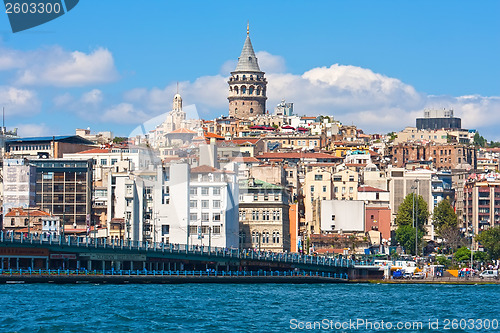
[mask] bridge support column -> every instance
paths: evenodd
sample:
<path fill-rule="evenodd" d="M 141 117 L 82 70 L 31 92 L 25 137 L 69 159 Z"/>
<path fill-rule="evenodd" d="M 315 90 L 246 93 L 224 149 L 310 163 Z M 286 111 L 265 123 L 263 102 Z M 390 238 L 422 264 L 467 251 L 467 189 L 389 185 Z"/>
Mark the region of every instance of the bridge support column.
<path fill-rule="evenodd" d="M 88 270 L 91 271 L 92 269 L 92 260 L 89 259 L 88 262 Z"/>
<path fill-rule="evenodd" d="M 77 270 L 80 270 L 81 265 L 81 261 L 79 260 L 77 260 L 76 265 Z"/>
<path fill-rule="evenodd" d="M 4 270 L 4 257 L 0 257 L 1 265 L 1 269 Z"/>
<path fill-rule="evenodd" d="M 132 261 L 130 261 L 130 270 L 134 270 L 134 262 Z"/>
<path fill-rule="evenodd" d="M 31 258 L 31 269 L 34 269 L 34 258 Z"/>
<path fill-rule="evenodd" d="M 102 260 L 102 270 L 105 270 L 105 262 L 106 261 Z"/>
<path fill-rule="evenodd" d="M 45 260 L 46 266 L 46 270 L 50 269 L 49 268 L 49 259 L 48 256 Z"/>
<path fill-rule="evenodd" d="M 19 258 L 16 258 L 16 268 L 18 271 L 19 267 Z"/>
<path fill-rule="evenodd" d="M 146 261 L 143 261 L 143 269 L 146 269 Z"/>

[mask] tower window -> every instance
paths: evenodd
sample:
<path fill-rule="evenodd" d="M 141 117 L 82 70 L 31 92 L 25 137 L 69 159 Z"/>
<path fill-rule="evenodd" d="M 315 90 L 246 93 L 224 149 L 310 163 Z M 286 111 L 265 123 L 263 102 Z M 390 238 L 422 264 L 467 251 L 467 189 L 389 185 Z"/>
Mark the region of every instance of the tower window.
<path fill-rule="evenodd" d="M 246 92 L 246 88 L 247 87 L 243 86 L 241 88 L 241 94 L 245 94 Z"/>
<path fill-rule="evenodd" d="M 253 108 L 250 108 L 250 113 L 253 113 Z"/>

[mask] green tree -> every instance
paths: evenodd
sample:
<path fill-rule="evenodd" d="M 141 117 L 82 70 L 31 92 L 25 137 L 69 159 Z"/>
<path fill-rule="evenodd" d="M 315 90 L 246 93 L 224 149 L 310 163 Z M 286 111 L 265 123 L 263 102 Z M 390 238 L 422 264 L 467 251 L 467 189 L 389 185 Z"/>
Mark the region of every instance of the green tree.
<path fill-rule="evenodd" d="M 126 137 L 116 137 L 113 139 L 113 143 L 121 143 L 128 140 L 128 138 Z"/>
<path fill-rule="evenodd" d="M 500 226 L 497 226 L 484 231 L 475 237 L 475 240 L 481 244 L 489 255 L 491 259 L 495 260 L 500 259 Z"/>
<path fill-rule="evenodd" d="M 406 249 L 406 253 L 415 255 L 415 244 L 416 232 L 415 228 L 410 225 L 401 225 L 396 230 L 396 238 L 399 243 Z M 421 240 L 424 234 L 424 232 L 419 228 L 417 236 L 417 240 L 421 245 Z"/>
<path fill-rule="evenodd" d="M 480 132 L 476 132 L 474 136 L 474 145 L 482 147 L 486 147 L 485 146 L 487 142 L 484 137 L 483 137 L 478 133 Z"/>
<path fill-rule="evenodd" d="M 418 227 L 417 240 L 419 246 L 422 238 L 425 233 L 425 225 L 427 222 L 429 216 L 427 204 L 421 196 L 411 193 L 408 194 L 400 205 L 398 211 L 396 218 L 396 224 L 399 226 L 396 230 L 396 240 L 410 253 L 415 254 L 415 238 L 416 232 L 414 226 L 414 222 L 416 222 Z M 420 249 L 420 246 L 416 247 Z"/>
<path fill-rule="evenodd" d="M 455 261 L 458 262 L 469 262 L 470 260 L 471 254 L 470 250 L 466 247 L 461 247 L 455 252 L 454 257 Z"/>
<path fill-rule="evenodd" d="M 458 223 L 458 219 L 456 214 L 450 203 L 447 199 L 443 199 L 434 209 L 433 216 L 433 224 L 438 234 L 441 235 L 442 230 L 450 227 L 457 228 Z"/>

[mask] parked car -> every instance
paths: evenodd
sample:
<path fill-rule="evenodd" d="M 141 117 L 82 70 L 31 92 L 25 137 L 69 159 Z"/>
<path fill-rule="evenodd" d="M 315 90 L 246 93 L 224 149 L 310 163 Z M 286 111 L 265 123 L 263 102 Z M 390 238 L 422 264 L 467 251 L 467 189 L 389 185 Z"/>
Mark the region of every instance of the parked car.
<path fill-rule="evenodd" d="M 404 273 L 403 276 L 404 279 L 411 279 L 412 277 L 412 273 Z"/>
<path fill-rule="evenodd" d="M 498 279 L 498 270 L 486 270 L 482 272 L 481 272 L 479 276 L 482 279 L 487 278 L 491 278 Z"/>
<path fill-rule="evenodd" d="M 425 274 L 421 272 L 416 272 L 418 273 L 414 273 L 412 277 L 412 279 L 423 279 L 425 278 Z"/>

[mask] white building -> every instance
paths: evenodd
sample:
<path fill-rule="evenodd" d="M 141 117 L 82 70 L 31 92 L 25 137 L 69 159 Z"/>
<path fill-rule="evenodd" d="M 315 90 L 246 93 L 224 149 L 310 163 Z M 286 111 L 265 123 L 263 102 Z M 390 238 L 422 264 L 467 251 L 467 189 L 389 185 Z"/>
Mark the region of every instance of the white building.
<path fill-rule="evenodd" d="M 237 179 L 237 172 L 221 170 L 205 165 L 191 169 L 189 186 L 190 190 L 189 197 L 189 245 L 225 247 L 226 248 L 238 248 L 239 227 L 238 220 L 238 201 L 239 195 Z"/>
<path fill-rule="evenodd" d="M 365 205 L 364 201 L 358 200 L 323 200 L 321 203 L 321 232 L 363 232 L 365 224 Z"/>

